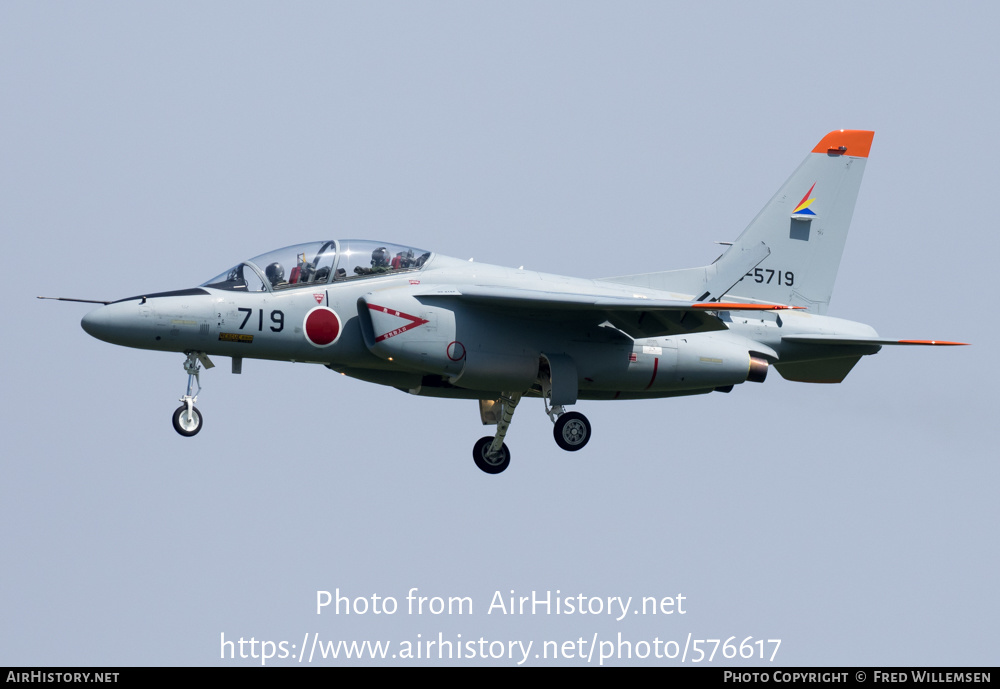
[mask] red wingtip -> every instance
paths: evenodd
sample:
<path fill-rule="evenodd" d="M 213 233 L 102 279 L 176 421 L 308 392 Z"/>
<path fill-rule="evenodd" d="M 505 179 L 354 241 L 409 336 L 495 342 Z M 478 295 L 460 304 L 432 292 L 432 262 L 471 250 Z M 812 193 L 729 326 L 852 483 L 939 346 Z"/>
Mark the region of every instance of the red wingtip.
<path fill-rule="evenodd" d="M 701 302 L 692 304 L 692 308 L 703 310 L 742 310 L 751 311 L 755 310 L 764 311 L 798 309 L 805 309 L 806 307 L 799 306 L 779 305 L 717 302 Z"/>
<path fill-rule="evenodd" d="M 927 340 L 899 340 L 900 344 L 928 345 L 945 346 L 968 346 L 969 343 L 947 341 Z"/>
<path fill-rule="evenodd" d="M 813 149 L 812 153 L 825 153 L 837 155 L 844 155 L 868 158 L 875 131 L 855 130 L 836 130 L 826 135 Z"/>

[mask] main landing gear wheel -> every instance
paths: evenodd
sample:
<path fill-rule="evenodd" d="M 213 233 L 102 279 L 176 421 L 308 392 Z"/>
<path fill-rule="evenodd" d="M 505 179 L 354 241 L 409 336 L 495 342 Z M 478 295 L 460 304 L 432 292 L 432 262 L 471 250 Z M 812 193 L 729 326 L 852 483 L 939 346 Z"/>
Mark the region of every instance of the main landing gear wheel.
<path fill-rule="evenodd" d="M 589 441 L 591 434 L 591 425 L 585 416 L 578 412 L 568 412 L 561 415 L 556 419 L 554 427 L 554 438 L 559 447 L 567 451 L 576 451 L 582 449 Z"/>
<path fill-rule="evenodd" d="M 476 442 L 473 451 L 473 458 L 478 468 L 488 474 L 498 474 L 502 472 L 509 466 L 510 460 L 510 453 L 506 445 L 502 444 L 501 449 L 497 457 L 490 457 L 486 454 L 495 439 L 491 436 L 485 436 Z"/>
<path fill-rule="evenodd" d="M 189 414 L 187 403 L 179 407 L 173 414 L 172 421 L 174 429 L 182 436 L 189 437 L 196 435 L 201 430 L 203 423 L 203 417 L 197 408 L 192 406 Z"/>

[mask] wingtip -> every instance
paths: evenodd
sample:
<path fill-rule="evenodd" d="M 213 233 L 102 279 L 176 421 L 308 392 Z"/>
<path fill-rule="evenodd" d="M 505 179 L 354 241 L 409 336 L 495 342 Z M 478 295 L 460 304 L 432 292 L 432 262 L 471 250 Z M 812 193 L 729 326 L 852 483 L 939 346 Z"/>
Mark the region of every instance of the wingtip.
<path fill-rule="evenodd" d="M 922 345 L 943 346 L 969 346 L 969 343 L 950 341 L 926 340 L 898 340 L 900 344 Z"/>
<path fill-rule="evenodd" d="M 730 310 L 753 311 L 798 310 L 803 310 L 807 307 L 799 306 L 768 304 L 754 304 L 727 302 L 700 302 L 692 304 L 692 308 L 703 310 L 728 311 Z"/>

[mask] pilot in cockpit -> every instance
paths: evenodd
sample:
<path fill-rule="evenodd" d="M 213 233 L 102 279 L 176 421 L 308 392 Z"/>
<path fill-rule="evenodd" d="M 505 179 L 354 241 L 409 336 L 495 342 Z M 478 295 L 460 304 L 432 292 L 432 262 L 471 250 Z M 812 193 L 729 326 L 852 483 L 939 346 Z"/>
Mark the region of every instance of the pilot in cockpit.
<path fill-rule="evenodd" d="M 281 264 L 277 262 L 273 262 L 266 267 L 265 274 L 269 281 L 272 287 L 277 287 L 280 283 L 284 282 L 285 277 L 283 268 Z"/>
<path fill-rule="evenodd" d="M 355 274 L 360 275 L 370 275 L 388 272 L 391 268 L 389 258 L 390 254 L 386 247 L 379 247 L 372 252 L 371 259 L 371 267 L 356 266 L 354 269 Z"/>
<path fill-rule="evenodd" d="M 389 253 L 387 247 L 380 247 L 373 251 L 371 263 L 373 272 L 381 272 L 389 268 Z"/>

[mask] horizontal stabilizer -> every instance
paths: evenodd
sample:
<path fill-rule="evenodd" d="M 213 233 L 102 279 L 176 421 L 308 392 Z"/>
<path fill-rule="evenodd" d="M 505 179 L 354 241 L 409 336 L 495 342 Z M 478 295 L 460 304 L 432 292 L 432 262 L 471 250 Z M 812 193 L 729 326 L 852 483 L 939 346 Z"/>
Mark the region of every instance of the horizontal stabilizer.
<path fill-rule="evenodd" d="M 817 383 L 840 383 L 862 356 L 877 353 L 882 346 L 901 345 L 963 345 L 967 343 L 933 340 L 901 340 L 888 338 L 855 336 L 843 334 L 804 334 L 783 336 L 781 342 L 802 345 L 812 345 L 802 353 L 797 353 L 797 357 L 803 360 L 778 362 L 775 366 L 781 376 L 790 381 Z M 814 352 L 815 357 L 809 355 Z"/>
<path fill-rule="evenodd" d="M 786 363 L 776 363 L 775 368 L 783 378 L 790 381 L 820 384 L 836 384 L 843 381 L 862 355 L 849 356 L 811 361 Z"/>

